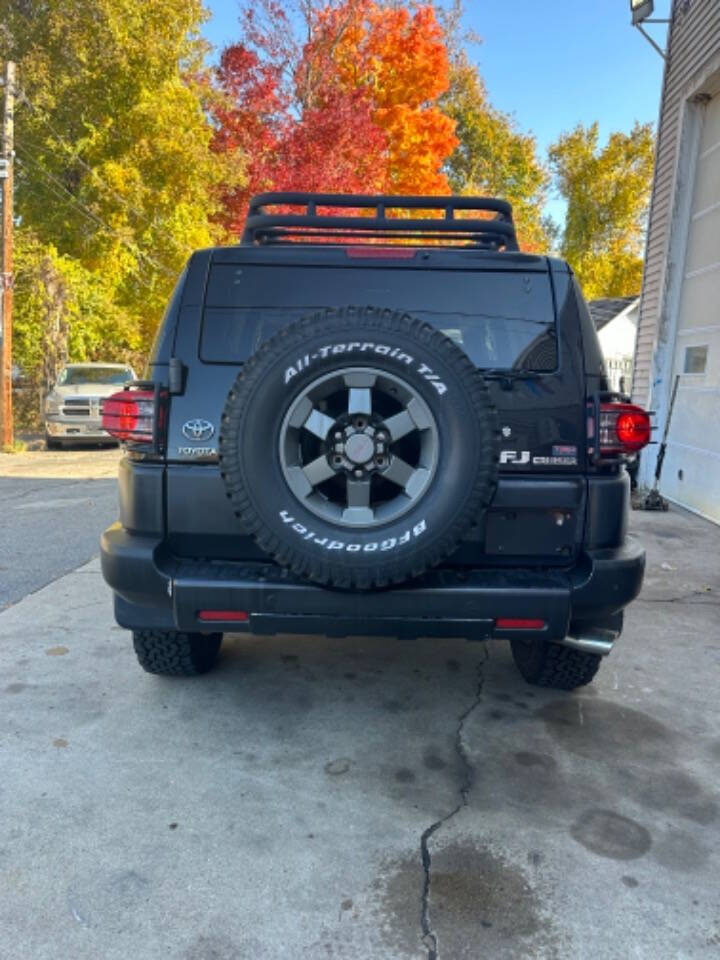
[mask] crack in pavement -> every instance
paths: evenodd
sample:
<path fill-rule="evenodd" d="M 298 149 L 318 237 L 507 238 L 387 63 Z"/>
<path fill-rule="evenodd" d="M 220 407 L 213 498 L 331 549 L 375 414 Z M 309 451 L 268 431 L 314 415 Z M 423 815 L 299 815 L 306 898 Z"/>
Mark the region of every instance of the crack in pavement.
<path fill-rule="evenodd" d="M 641 597 L 637 598 L 636 602 L 641 603 L 678 603 L 695 606 L 715 606 L 720 605 L 720 602 L 712 599 L 704 600 L 694 600 L 694 598 L 704 597 L 708 597 L 711 591 L 693 591 L 692 593 L 670 598 L 655 598 Z"/>
<path fill-rule="evenodd" d="M 474 699 L 458 719 L 455 736 L 455 749 L 463 765 L 465 771 L 460 788 L 460 801 L 452 810 L 430 825 L 421 835 L 420 846 L 424 877 L 421 905 L 421 914 L 420 919 L 422 934 L 421 940 L 427 951 L 427 960 L 439 960 L 439 952 L 437 936 L 432 929 L 430 920 L 429 901 L 431 881 L 431 858 L 428 842 L 435 833 L 468 805 L 469 797 L 475 778 L 475 770 L 469 760 L 463 741 L 463 731 L 465 723 L 480 703 L 484 684 L 484 667 L 489 659 L 489 648 L 485 643 L 484 656 L 476 668 L 476 686 Z"/>
<path fill-rule="evenodd" d="M 10 493 L 5 492 L 1 481 L 9 478 L 0 477 L 0 500 L 9 502 L 16 500 L 23 499 L 35 493 L 42 493 L 46 489 L 42 486 L 27 488 L 22 490 L 10 492 Z"/>

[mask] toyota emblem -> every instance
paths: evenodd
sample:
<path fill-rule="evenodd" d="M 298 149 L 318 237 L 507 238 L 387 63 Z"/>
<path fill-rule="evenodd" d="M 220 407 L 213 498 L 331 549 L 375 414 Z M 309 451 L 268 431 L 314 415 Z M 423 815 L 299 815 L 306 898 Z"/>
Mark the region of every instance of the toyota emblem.
<path fill-rule="evenodd" d="M 197 418 L 185 422 L 182 427 L 182 434 L 189 440 L 198 442 L 207 441 L 214 435 L 215 429 L 212 423 L 204 419 Z"/>

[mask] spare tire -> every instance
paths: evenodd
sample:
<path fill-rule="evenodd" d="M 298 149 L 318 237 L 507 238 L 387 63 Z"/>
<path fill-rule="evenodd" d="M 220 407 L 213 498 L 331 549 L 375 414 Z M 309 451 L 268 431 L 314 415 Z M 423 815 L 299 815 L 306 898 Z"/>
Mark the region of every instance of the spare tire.
<path fill-rule="evenodd" d="M 373 307 L 349 307 L 323 311 L 296 321 L 268 340 L 246 363 L 230 392 L 223 415 L 219 441 L 222 477 L 237 514 L 263 551 L 297 574 L 322 584 L 359 589 L 387 586 L 421 574 L 447 556 L 482 515 L 495 490 L 498 455 L 497 420 L 483 378 L 462 350 L 439 330 L 405 313 Z"/>

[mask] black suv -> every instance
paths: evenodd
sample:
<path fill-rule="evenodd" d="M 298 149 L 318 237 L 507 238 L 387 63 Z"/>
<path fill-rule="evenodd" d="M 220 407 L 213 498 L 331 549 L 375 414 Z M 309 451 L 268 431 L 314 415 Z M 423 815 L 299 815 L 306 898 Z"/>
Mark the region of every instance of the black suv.
<path fill-rule="evenodd" d="M 206 671 L 216 658 L 224 631 L 359 636 L 505 638 L 526 681 L 570 690 L 591 680 L 622 628 L 623 609 L 641 590 L 645 551 L 626 536 L 630 485 L 623 459 L 645 445 L 651 436 L 648 414 L 609 393 L 598 341 L 579 286 L 564 261 L 519 252 L 509 203 L 485 198 L 351 196 L 285 193 L 254 198 L 240 245 L 195 252 L 179 280 L 153 347 L 147 380 L 134 382 L 104 403 L 103 427 L 127 445 L 120 469 L 120 519 L 102 537 L 102 570 L 115 595 L 116 621 L 131 630 L 140 664 L 152 673 L 191 674 Z"/>

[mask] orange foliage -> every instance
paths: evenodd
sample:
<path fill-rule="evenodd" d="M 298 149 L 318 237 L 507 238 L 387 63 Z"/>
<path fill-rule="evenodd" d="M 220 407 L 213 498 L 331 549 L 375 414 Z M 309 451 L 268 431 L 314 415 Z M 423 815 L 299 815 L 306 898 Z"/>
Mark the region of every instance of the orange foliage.
<path fill-rule="evenodd" d="M 239 229 L 251 194 L 267 189 L 438 195 L 451 192 L 442 167 L 458 142 L 454 134 L 455 122 L 441 111 L 436 100 L 449 89 L 448 51 L 431 2 L 414 8 L 380 6 L 370 0 L 346 0 L 323 7 L 307 8 L 309 40 L 302 46 L 287 45 L 289 20 L 277 0 L 261 0 L 265 16 L 262 29 L 252 11 L 246 15 L 246 42 L 225 49 L 216 76 L 224 96 L 215 110 L 217 129 L 214 146 L 218 151 L 241 148 L 247 156 L 247 184 L 225 196 L 226 225 Z"/>
<path fill-rule="evenodd" d="M 444 114 L 433 102 L 448 90 L 449 82 L 449 62 L 442 31 L 431 4 L 420 6 L 412 14 L 405 7 L 387 8 L 365 0 L 357 5 L 349 0 L 341 8 L 323 12 L 319 25 L 320 48 L 334 41 L 332 56 L 341 85 L 347 89 L 364 89 L 372 104 L 372 119 L 387 136 L 387 171 L 391 191 L 400 194 L 443 194 L 449 192 L 449 185 L 441 167 L 458 143 L 454 134 L 455 122 Z M 348 23 L 348 12 L 354 6 L 354 14 Z"/>

